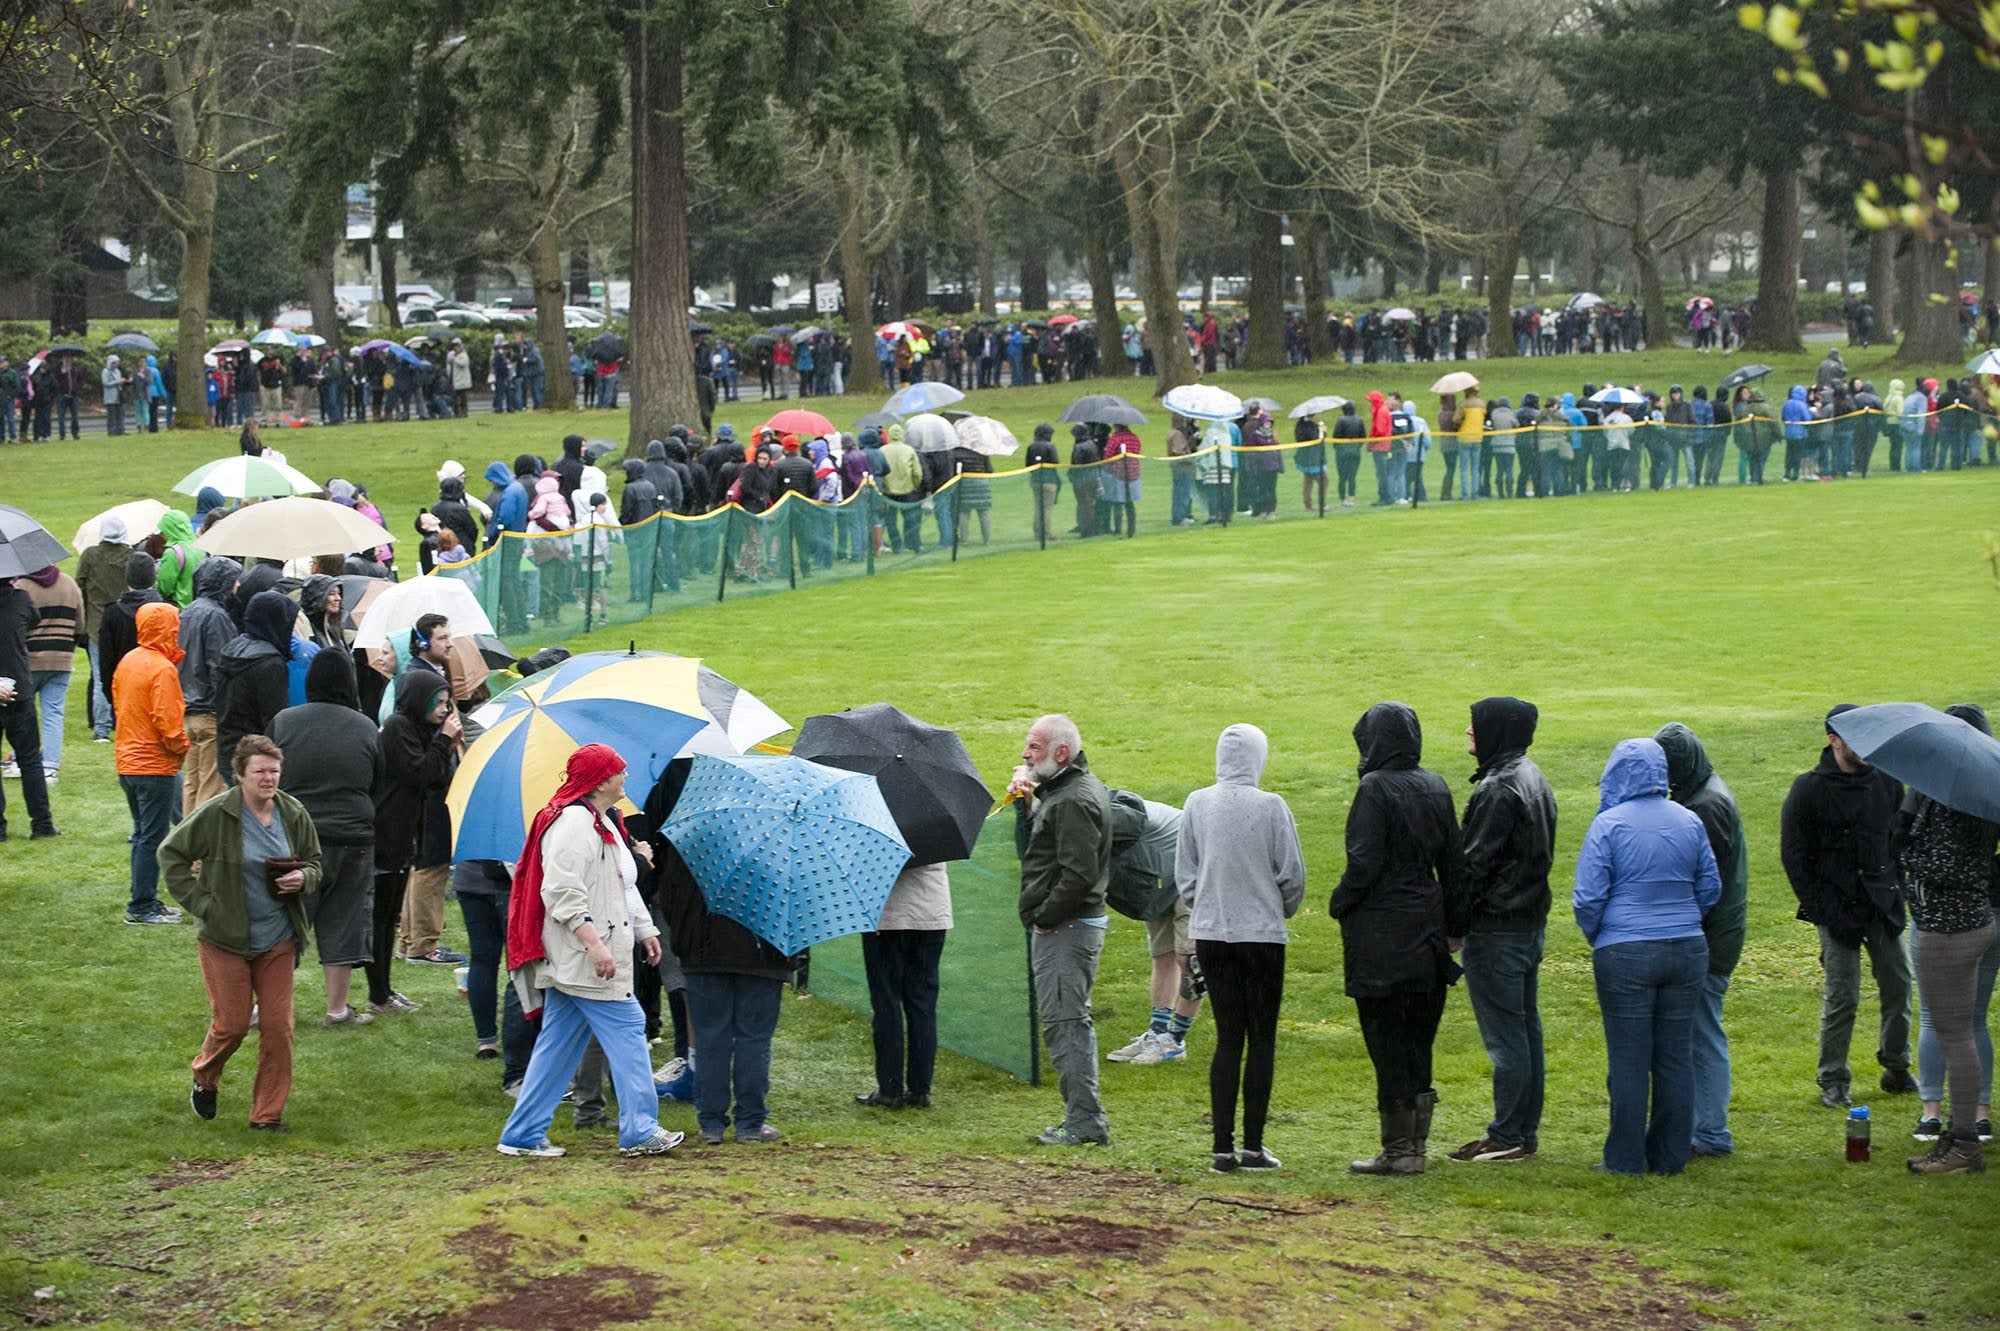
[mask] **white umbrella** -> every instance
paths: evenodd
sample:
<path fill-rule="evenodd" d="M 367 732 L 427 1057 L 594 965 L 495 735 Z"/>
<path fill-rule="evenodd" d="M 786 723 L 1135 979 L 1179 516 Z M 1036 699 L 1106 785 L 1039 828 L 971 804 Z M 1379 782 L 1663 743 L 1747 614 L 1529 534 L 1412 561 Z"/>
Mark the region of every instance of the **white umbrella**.
<path fill-rule="evenodd" d="M 371 550 L 380 545 L 397 541 L 397 537 L 353 510 L 332 501 L 307 497 L 284 497 L 249 505 L 216 523 L 207 533 L 197 536 L 195 545 L 210 553 L 285 560 L 300 556 Z"/>
<path fill-rule="evenodd" d="M 973 416 L 959 419 L 954 425 L 960 444 L 973 451 L 988 456 L 1005 456 L 1014 454 L 1019 448 L 1018 440 L 1004 424 L 989 417 Z"/>
<path fill-rule="evenodd" d="M 1162 405 L 1172 412 L 1194 419 L 1209 420 L 1233 420 L 1244 415 L 1244 403 L 1236 395 L 1218 387 L 1201 384 L 1186 384 L 1171 389 L 1162 397 Z"/>
<path fill-rule="evenodd" d="M 964 400 L 966 395 L 961 391 L 947 384 L 935 381 L 923 381 L 905 387 L 894 394 L 885 402 L 883 410 L 901 416 L 936 411 Z"/>
<path fill-rule="evenodd" d="M 281 461 L 273 461 L 271 456 L 255 457 L 239 454 L 206 463 L 172 486 L 174 492 L 196 495 L 205 487 L 213 488 L 228 498 L 268 497 L 316 494 L 323 488 L 316 481 Z"/>
<path fill-rule="evenodd" d="M 1567 309 L 1578 310 L 1591 308 L 1605 304 L 1602 297 L 1594 293 L 1588 292 L 1582 292 L 1572 296 L 1567 305 Z"/>
<path fill-rule="evenodd" d="M 99 542 L 102 522 L 114 516 L 122 520 L 132 544 L 136 544 L 155 531 L 161 518 L 170 509 L 167 505 L 155 499 L 140 499 L 115 506 L 86 520 L 77 530 L 72 545 L 79 551 Z"/>
<path fill-rule="evenodd" d="M 1412 321 L 1418 317 L 1415 312 L 1405 307 L 1396 307 L 1387 311 L 1383 318 L 1392 321 Z"/>
<path fill-rule="evenodd" d="M 495 632 L 489 616 L 466 583 L 456 578 L 431 574 L 386 585 L 378 591 L 372 586 L 353 612 L 357 628 L 354 646 L 363 649 L 386 645 L 394 636 L 407 632 L 421 616 L 432 613 L 443 614 L 450 623 L 454 638 Z"/>
<path fill-rule="evenodd" d="M 1299 419 L 1342 410 L 1349 404 L 1349 400 L 1336 395 L 1323 395 L 1310 398 L 1293 409 L 1289 414 L 1290 419 Z"/>
<path fill-rule="evenodd" d="M 904 424 L 904 442 L 919 452 L 935 452 L 948 451 L 957 446 L 958 437 L 950 422 L 935 414 L 923 413 L 910 417 Z"/>
<path fill-rule="evenodd" d="M 1456 394 L 1478 386 L 1478 380 L 1472 373 L 1462 371 L 1445 374 L 1431 385 L 1430 391 L 1439 394 L 1449 393 Z"/>
<path fill-rule="evenodd" d="M 1281 403 L 1268 397 L 1252 396 L 1243 399 L 1243 403 L 1246 408 L 1259 408 L 1267 412 L 1276 412 L 1282 409 Z"/>
<path fill-rule="evenodd" d="M 2000 347 L 1986 351 L 1968 363 L 1967 369 L 1975 375 L 2000 375 Z"/>

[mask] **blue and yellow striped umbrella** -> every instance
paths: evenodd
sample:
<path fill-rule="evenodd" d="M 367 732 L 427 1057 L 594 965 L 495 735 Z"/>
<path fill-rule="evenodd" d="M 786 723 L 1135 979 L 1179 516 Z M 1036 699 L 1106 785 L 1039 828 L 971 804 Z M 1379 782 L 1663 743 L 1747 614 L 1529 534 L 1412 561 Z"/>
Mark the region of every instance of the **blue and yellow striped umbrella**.
<path fill-rule="evenodd" d="M 559 789 L 569 755 L 579 746 L 592 742 L 610 745 L 628 762 L 627 799 L 641 805 L 669 760 L 710 721 L 698 693 L 698 658 L 606 652 L 577 655 L 499 695 L 479 718 L 488 727 L 461 760 L 446 799 L 454 826 L 454 858 L 518 859 L 533 817 Z"/>

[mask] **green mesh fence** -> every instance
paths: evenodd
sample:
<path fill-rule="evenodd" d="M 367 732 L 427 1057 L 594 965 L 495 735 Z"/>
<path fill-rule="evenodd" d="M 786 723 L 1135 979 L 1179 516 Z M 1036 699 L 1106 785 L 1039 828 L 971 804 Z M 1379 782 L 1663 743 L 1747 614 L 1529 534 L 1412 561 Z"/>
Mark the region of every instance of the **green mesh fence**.
<path fill-rule="evenodd" d="M 1039 1083 L 1039 1044 L 1030 983 L 1026 932 L 1016 911 L 1021 876 L 1014 844 L 1014 812 L 1009 808 L 987 819 L 971 859 L 949 865 L 954 923 L 942 956 L 938 1016 L 940 1046 L 1028 1081 Z M 859 937 L 848 937 L 812 948 L 809 986 L 816 995 L 865 1014 L 871 1011 Z"/>

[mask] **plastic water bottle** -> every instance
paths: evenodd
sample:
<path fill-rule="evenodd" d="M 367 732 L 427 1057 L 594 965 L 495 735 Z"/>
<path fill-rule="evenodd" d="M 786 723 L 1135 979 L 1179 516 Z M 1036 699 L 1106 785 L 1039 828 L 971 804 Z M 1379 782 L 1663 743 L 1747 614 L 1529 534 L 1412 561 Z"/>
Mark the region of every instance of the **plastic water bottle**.
<path fill-rule="evenodd" d="M 1846 1157 L 1849 1162 L 1867 1162 L 1871 1159 L 1870 1146 L 1870 1135 L 1871 1125 L 1870 1112 L 1868 1106 L 1857 1106 L 1850 1109 L 1846 1125 Z"/>

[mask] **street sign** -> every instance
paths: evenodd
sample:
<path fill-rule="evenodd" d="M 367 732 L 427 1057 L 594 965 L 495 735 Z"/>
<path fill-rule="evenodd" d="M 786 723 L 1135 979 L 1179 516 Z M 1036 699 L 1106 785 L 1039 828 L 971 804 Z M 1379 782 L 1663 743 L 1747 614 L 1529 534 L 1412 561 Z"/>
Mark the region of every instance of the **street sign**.
<path fill-rule="evenodd" d="M 814 285 L 814 308 L 817 313 L 826 314 L 838 313 L 841 301 L 841 284 L 837 282 L 822 282 Z"/>

